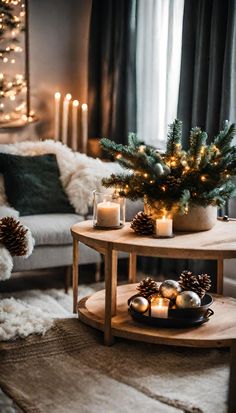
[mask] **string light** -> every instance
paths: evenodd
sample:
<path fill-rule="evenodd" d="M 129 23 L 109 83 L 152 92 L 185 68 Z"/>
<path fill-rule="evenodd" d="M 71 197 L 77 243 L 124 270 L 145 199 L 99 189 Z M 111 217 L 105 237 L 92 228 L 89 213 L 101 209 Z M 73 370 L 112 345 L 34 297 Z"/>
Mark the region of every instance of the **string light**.
<path fill-rule="evenodd" d="M 202 175 L 200 178 L 202 182 L 205 182 L 207 179 L 205 175 Z"/>
<path fill-rule="evenodd" d="M 121 159 L 122 155 L 121 154 L 117 154 L 116 157 L 116 159 Z"/>
<path fill-rule="evenodd" d="M 144 153 L 144 152 L 146 148 L 146 146 L 145 145 L 141 145 L 140 144 L 138 152 L 139 151 L 140 153 Z"/>
<path fill-rule="evenodd" d="M 20 44 L 19 36 L 25 27 L 25 3 L 21 0 L 1 0 L 2 4 L 0 18 L 0 37 L 5 40 L 6 44 L 2 42 L 0 49 L 0 62 L 2 61 L 6 67 L 9 63 L 11 66 L 16 64 L 16 57 L 17 56 L 24 51 Z M 31 114 L 28 119 L 25 114 L 26 108 L 25 98 L 22 94 L 26 92 L 27 88 L 24 75 L 18 73 L 12 76 L 12 70 L 5 69 L 9 72 L 8 76 L 4 73 L 0 73 L 0 107 L 1 111 L 0 116 L 0 122 L 20 119 L 29 121 L 29 122 L 33 120 Z M 8 6 L 11 6 L 8 13 Z"/>

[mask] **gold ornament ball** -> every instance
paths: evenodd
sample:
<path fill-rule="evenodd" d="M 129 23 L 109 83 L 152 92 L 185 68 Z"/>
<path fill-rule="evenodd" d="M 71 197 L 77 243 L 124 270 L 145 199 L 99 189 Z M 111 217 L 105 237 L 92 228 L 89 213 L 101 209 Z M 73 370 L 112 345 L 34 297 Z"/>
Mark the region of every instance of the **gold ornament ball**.
<path fill-rule="evenodd" d="M 201 299 L 200 298 L 195 292 L 191 291 L 183 291 L 183 292 L 179 294 L 176 298 L 176 304 L 177 308 L 191 308 L 200 307 L 201 303 Z"/>
<path fill-rule="evenodd" d="M 174 300 L 181 291 L 181 288 L 178 282 L 174 280 L 166 280 L 160 285 L 159 290 L 160 294 L 165 298 L 167 298 L 171 300 Z"/>
<path fill-rule="evenodd" d="M 135 311 L 141 313 L 143 313 L 147 311 L 149 307 L 149 303 L 147 299 L 146 298 L 141 296 L 136 296 L 130 303 L 130 307 Z"/>

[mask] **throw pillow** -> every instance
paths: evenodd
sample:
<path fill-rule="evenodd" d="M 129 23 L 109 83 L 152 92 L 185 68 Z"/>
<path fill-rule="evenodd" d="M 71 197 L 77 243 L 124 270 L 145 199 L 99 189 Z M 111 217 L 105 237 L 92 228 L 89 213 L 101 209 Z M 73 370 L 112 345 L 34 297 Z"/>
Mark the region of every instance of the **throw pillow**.
<path fill-rule="evenodd" d="M 36 156 L 23 156 L 0 153 L 0 171 L 4 176 L 6 194 L 9 202 L 15 209 L 19 211 L 21 216 L 49 213 L 73 213 L 74 209 L 70 204 L 61 184 L 59 170 L 55 154 L 48 154 Z"/>

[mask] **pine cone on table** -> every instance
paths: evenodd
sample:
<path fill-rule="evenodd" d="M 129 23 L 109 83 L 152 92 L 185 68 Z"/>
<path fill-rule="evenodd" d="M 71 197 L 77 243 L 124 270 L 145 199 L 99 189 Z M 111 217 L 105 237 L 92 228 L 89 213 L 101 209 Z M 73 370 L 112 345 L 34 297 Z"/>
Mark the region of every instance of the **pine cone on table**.
<path fill-rule="evenodd" d="M 210 276 L 206 274 L 195 275 L 190 271 L 186 270 L 182 272 L 178 281 L 180 285 L 183 290 L 188 290 L 193 291 L 198 294 L 201 299 L 203 298 L 206 292 L 206 291 L 210 290 L 211 286 L 211 281 Z"/>
<path fill-rule="evenodd" d="M 12 256 L 23 256 L 27 254 L 28 250 L 28 242 L 26 238 L 26 234 L 29 230 L 22 225 L 21 225 L 19 221 L 12 217 L 5 217 L 0 220 L 0 241 L 9 251 Z"/>
<path fill-rule="evenodd" d="M 147 214 L 146 213 L 141 211 L 142 212 L 138 212 L 133 219 L 130 226 L 138 235 L 149 235 L 153 233 L 154 226 L 152 218 Z"/>
<path fill-rule="evenodd" d="M 158 285 L 151 277 L 146 277 L 138 284 L 137 289 L 139 291 L 140 295 L 146 298 L 155 293 L 158 293 L 159 290 Z"/>

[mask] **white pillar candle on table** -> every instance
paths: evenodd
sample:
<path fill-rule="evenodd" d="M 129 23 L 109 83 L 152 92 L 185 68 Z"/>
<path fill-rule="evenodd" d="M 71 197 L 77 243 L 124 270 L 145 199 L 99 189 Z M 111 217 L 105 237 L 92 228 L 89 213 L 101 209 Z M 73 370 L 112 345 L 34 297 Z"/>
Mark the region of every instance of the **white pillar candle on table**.
<path fill-rule="evenodd" d="M 60 106 L 61 96 L 60 92 L 56 92 L 54 96 L 54 138 L 55 140 L 59 140 L 60 136 Z"/>
<path fill-rule="evenodd" d="M 160 297 L 156 297 L 151 303 L 151 315 L 152 317 L 163 318 L 168 318 L 168 314 L 169 306 L 170 301 L 168 299 Z"/>
<path fill-rule="evenodd" d="M 79 102 L 78 100 L 74 100 L 72 103 L 72 149 L 75 151 L 79 150 L 78 149 L 78 112 Z"/>
<path fill-rule="evenodd" d="M 82 145 L 81 143 L 82 151 L 83 153 L 87 153 L 87 149 L 88 133 L 88 105 L 84 103 L 81 107 L 82 108 L 81 123 L 82 128 L 81 133 Z"/>
<path fill-rule="evenodd" d="M 68 129 L 69 111 L 69 107 L 70 101 L 72 97 L 70 93 L 66 94 L 63 104 L 63 114 L 62 131 L 62 142 L 65 144 L 67 144 L 68 136 Z"/>
<path fill-rule="evenodd" d="M 165 217 L 164 215 L 162 218 L 163 219 L 156 219 L 156 234 L 157 236 L 170 237 L 173 235 L 173 220 Z"/>
<path fill-rule="evenodd" d="M 103 201 L 105 202 L 98 203 L 97 206 L 97 226 L 104 227 L 116 227 L 120 225 L 120 206 L 118 203 L 107 201 Z"/>

